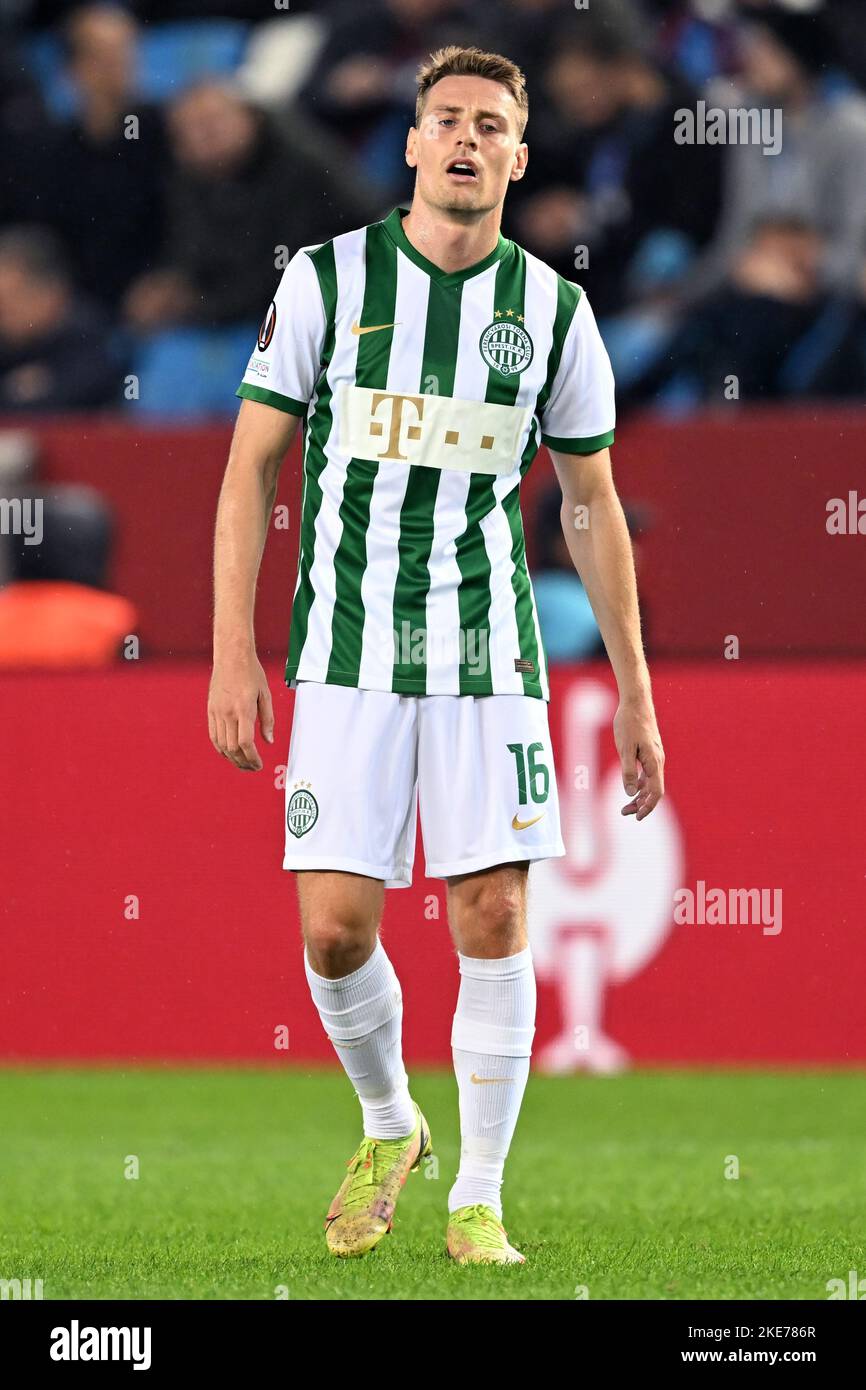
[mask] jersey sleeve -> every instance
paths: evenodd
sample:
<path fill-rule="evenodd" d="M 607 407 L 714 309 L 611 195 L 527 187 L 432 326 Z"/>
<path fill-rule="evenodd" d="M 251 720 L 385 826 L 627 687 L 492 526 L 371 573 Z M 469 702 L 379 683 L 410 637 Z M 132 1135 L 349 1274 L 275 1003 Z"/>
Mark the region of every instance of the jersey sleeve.
<path fill-rule="evenodd" d="M 315 248 L 304 248 L 297 252 L 285 269 L 274 298 L 260 328 L 256 345 L 236 394 L 241 397 L 262 402 L 294 415 L 304 416 L 320 373 L 322 352 L 326 329 L 326 315 L 316 269 L 307 251 Z"/>
<path fill-rule="evenodd" d="M 567 331 L 547 402 L 541 414 L 542 441 L 552 449 L 566 453 L 589 454 L 613 444 L 615 419 L 614 379 L 610 361 L 586 295 L 581 293 Z"/>

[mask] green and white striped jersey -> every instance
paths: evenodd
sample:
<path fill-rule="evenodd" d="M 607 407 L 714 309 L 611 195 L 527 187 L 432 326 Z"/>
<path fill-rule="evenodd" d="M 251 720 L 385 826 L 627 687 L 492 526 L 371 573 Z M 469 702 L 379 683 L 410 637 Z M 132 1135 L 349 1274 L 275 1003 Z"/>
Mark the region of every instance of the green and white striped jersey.
<path fill-rule="evenodd" d="M 445 273 L 407 240 L 399 208 L 384 220 L 298 252 L 286 268 L 237 394 L 304 417 L 299 558 L 286 677 L 411 694 L 522 694 L 549 699 L 547 667 L 525 551 L 518 490 L 542 440 L 558 451 L 589 454 L 614 440 L 613 374 L 590 307 L 581 290 L 505 237 L 483 261 L 458 273 Z"/>

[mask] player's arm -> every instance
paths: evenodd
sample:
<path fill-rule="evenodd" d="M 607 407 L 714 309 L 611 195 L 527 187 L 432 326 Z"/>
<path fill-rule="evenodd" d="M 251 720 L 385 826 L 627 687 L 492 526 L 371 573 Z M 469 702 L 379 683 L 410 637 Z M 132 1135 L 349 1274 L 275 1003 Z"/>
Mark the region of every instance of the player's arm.
<path fill-rule="evenodd" d="M 307 411 L 320 370 L 326 320 L 322 291 L 310 248 L 300 248 L 287 265 L 263 323 L 238 392 L 242 399 L 218 507 L 215 544 L 214 665 L 208 703 L 210 738 L 217 750 L 244 771 L 262 769 L 254 738 L 257 715 L 265 741 L 273 742 L 273 710 L 266 679 L 255 650 L 254 611 L 256 584 L 282 461 Z"/>
<path fill-rule="evenodd" d="M 300 416 L 245 398 L 240 407 L 217 509 L 214 561 L 214 662 L 208 700 L 208 720 L 211 740 L 217 750 L 242 770 L 261 770 L 262 763 L 253 739 L 257 716 L 266 742 L 273 742 L 273 708 L 266 677 L 255 650 L 254 611 L 256 585 L 283 458 L 300 425 Z"/>
<path fill-rule="evenodd" d="M 643 649 L 632 548 L 624 513 L 613 483 L 609 448 L 586 454 L 550 451 L 563 496 L 560 520 L 569 552 L 589 597 L 617 682 L 620 700 L 614 723 L 614 735 L 622 764 L 624 788 L 633 799 L 623 810 L 623 814 L 634 814 L 639 822 L 648 815 L 663 795 L 664 756 L 653 705 L 649 673 Z"/>

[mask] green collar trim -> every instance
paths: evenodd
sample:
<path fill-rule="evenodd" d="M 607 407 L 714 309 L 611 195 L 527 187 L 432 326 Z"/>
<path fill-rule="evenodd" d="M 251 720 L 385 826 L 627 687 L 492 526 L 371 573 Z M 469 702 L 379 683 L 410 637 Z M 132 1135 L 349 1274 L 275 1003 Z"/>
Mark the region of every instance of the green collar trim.
<path fill-rule="evenodd" d="M 501 259 L 512 249 L 513 243 L 499 234 L 497 243 L 493 250 L 480 262 L 456 272 L 447 272 L 425 257 L 409 240 L 401 223 L 409 210 L 397 207 L 383 220 L 382 225 L 390 238 L 399 250 L 443 287 L 460 286 L 467 280 L 482 272 Z"/>

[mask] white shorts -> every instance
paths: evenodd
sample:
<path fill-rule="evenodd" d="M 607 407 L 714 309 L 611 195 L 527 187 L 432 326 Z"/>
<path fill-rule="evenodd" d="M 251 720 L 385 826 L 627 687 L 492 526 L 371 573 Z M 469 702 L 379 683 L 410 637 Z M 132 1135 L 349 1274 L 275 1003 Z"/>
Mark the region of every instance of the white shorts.
<path fill-rule="evenodd" d="M 446 878 L 506 863 L 564 856 L 560 830 L 558 798 L 545 700 L 522 695 L 408 695 L 300 680 L 296 688 L 286 788 L 286 847 L 283 868 L 291 870 L 333 869 L 384 879 L 387 887 L 411 886 L 419 802 L 428 877 Z"/>

